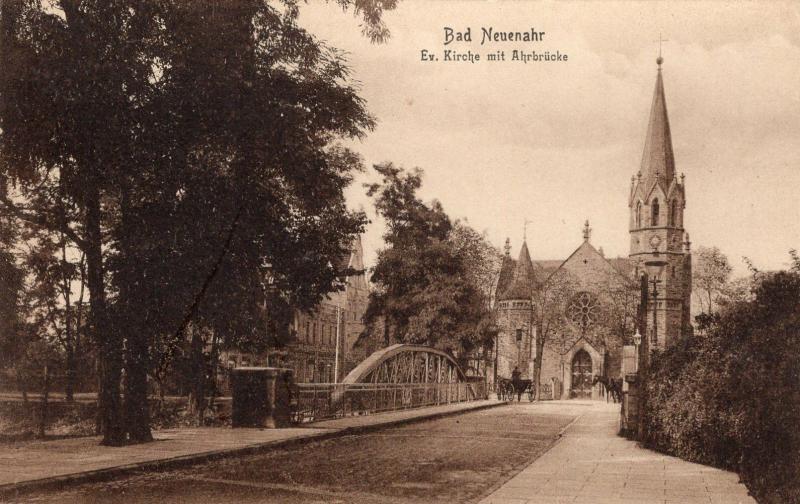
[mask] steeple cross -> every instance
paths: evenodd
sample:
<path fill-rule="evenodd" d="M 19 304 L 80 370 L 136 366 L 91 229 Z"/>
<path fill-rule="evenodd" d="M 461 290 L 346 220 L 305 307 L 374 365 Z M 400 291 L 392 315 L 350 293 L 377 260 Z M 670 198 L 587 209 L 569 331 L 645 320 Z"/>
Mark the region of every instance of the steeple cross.
<path fill-rule="evenodd" d="M 533 222 L 531 221 L 526 218 L 524 219 L 524 223 L 523 240 L 525 241 L 527 237 L 527 225 Z"/>
<path fill-rule="evenodd" d="M 588 219 L 587 219 L 584 224 L 583 231 L 583 237 L 584 241 L 589 241 L 591 234 L 592 229 L 589 225 L 589 223 Z"/>

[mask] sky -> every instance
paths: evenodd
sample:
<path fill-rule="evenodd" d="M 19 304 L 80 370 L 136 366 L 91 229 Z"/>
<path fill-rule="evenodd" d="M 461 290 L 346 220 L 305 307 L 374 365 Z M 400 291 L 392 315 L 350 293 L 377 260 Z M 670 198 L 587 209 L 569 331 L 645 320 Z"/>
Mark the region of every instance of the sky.
<path fill-rule="evenodd" d="M 420 196 L 426 200 L 438 199 L 452 218 L 465 220 L 499 248 L 510 237 L 514 256 L 521 244 L 525 219 L 529 220 L 527 242 L 534 259 L 564 259 L 581 243 L 583 221 L 590 220 L 593 243 L 611 257 L 627 256 L 630 177 L 639 170 L 656 75 L 660 37 L 663 57 L 663 76 L 677 171 L 686 175 L 687 204 L 684 223 L 694 247 L 715 245 L 728 255 L 738 275 L 747 272 L 741 258 L 747 256 L 762 270 L 786 267 L 790 248 L 800 248 L 800 27 L 800 3 L 579 2 L 403 1 L 383 18 L 392 35 L 384 44 L 373 44 L 361 34 L 360 19 L 332 3 L 313 0 L 301 8 L 301 24 L 332 46 L 344 51 L 377 128 L 354 146 L 368 167 L 346 192 L 350 207 L 364 209 L 372 221 L 363 239 L 366 265 L 373 265 L 384 228 L 361 184 L 378 179 L 371 165 L 385 161 L 425 171 Z M 502 31 L 545 32 L 540 42 L 491 42 L 481 45 L 481 27 Z M 527 63 L 509 61 L 513 49 L 567 54 L 568 61 Z M 482 61 L 473 63 L 443 61 L 445 49 L 481 54 Z M 444 44 L 445 26 L 461 32 L 470 26 L 473 41 Z M 487 53 L 506 51 L 506 62 L 486 62 Z M 439 61 L 421 61 L 423 48 L 439 56 Z"/>

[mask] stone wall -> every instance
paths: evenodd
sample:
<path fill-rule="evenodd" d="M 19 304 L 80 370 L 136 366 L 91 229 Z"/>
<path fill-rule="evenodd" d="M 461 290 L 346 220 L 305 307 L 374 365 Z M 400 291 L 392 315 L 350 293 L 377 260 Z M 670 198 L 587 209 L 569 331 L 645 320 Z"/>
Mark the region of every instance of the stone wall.
<path fill-rule="evenodd" d="M 523 300 L 499 302 L 498 317 L 499 332 L 498 337 L 498 354 L 497 358 L 498 364 L 497 374 L 499 378 L 510 378 L 515 366 L 519 368 L 522 378 L 529 379 L 532 374 L 533 359 L 532 322 L 533 315 L 531 302 Z M 518 331 L 521 331 L 520 337 L 518 340 Z"/>

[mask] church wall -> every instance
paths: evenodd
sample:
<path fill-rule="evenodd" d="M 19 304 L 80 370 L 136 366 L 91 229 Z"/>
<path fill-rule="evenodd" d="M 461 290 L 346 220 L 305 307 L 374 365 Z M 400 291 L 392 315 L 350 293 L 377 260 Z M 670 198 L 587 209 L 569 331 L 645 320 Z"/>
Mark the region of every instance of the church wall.
<path fill-rule="evenodd" d="M 518 366 L 524 379 L 529 379 L 532 372 L 532 363 L 531 326 L 532 312 L 530 302 L 521 300 L 515 301 L 504 301 L 500 303 L 498 322 L 499 327 L 498 340 L 498 365 L 497 374 L 499 378 L 511 378 L 511 374 L 515 366 Z M 522 329 L 523 333 L 521 341 L 517 342 L 517 329 Z"/>
<path fill-rule="evenodd" d="M 564 379 L 562 369 L 562 355 L 546 345 L 545 346 L 542 362 L 542 367 L 540 379 L 540 384 L 552 387 L 554 383 L 553 379 L 557 380 L 556 388 L 560 383 L 563 389 Z M 550 397 L 545 396 L 544 399 L 548 399 Z M 560 399 L 560 397 L 556 397 L 553 399 Z"/>

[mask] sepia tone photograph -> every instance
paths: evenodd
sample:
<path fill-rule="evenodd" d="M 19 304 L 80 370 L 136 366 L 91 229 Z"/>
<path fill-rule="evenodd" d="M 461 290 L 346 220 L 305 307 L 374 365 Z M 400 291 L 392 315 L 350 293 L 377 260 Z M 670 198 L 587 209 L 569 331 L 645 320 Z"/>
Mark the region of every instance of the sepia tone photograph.
<path fill-rule="evenodd" d="M 183 503 L 800 504 L 800 6 L 795 2 L 698 1 L 282 0 L 0 0 L 0 502 L 57 504 Z"/>

